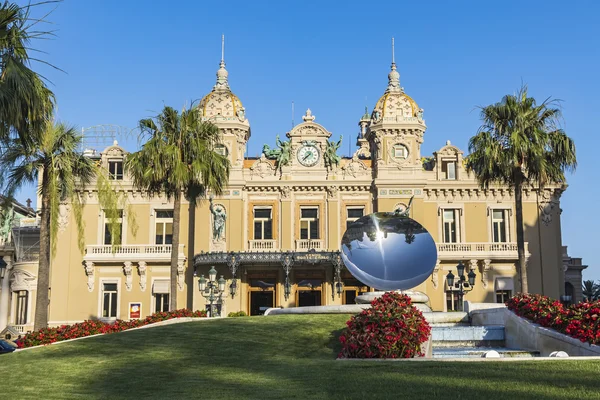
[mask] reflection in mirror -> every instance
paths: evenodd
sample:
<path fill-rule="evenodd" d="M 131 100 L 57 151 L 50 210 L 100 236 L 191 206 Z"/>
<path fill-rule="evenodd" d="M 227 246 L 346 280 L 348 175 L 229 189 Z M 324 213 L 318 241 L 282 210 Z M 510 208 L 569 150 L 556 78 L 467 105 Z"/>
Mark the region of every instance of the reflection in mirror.
<path fill-rule="evenodd" d="M 371 287 L 381 290 L 404 290 L 413 288 L 424 282 L 433 271 L 437 260 L 437 250 L 434 240 L 427 230 L 419 223 L 408 217 L 392 213 L 379 212 L 365 216 L 350 224 L 342 239 L 341 250 L 342 259 L 346 267 L 356 279 Z"/>

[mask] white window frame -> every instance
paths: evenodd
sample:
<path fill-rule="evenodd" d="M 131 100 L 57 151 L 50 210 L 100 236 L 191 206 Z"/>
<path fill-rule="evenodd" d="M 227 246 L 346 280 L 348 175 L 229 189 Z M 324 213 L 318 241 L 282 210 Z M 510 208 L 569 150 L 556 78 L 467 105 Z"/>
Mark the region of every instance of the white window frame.
<path fill-rule="evenodd" d="M 448 204 L 439 204 L 438 209 L 438 233 L 439 243 L 446 243 L 444 240 L 444 211 L 454 210 L 454 218 L 457 225 L 456 227 L 457 237 L 457 243 L 464 243 L 466 237 L 465 226 L 464 204 L 446 203 Z"/>
<path fill-rule="evenodd" d="M 506 243 L 512 242 L 516 236 L 513 233 L 513 225 L 512 220 L 513 210 L 512 205 L 496 203 L 489 203 L 487 209 L 487 223 L 489 242 L 494 244 L 493 227 L 493 210 L 503 210 L 506 223 Z"/>
<path fill-rule="evenodd" d="M 350 217 L 349 216 L 349 210 L 355 210 L 359 209 L 363 211 L 362 212 L 363 216 L 365 216 L 365 206 L 358 206 L 350 205 L 346 207 L 346 220 L 345 218 L 346 223 L 344 227 L 346 229 L 347 226 L 349 222 L 353 222 L 360 218 Z"/>
<path fill-rule="evenodd" d="M 254 240 L 273 240 L 273 206 L 253 206 L 253 217 L 252 232 L 252 236 Z M 271 233 L 272 239 L 265 239 L 264 228 L 264 223 L 268 221 L 272 222 L 271 223 Z M 256 218 L 256 210 L 270 210 L 270 218 Z M 255 236 L 255 231 L 254 224 L 257 222 L 261 222 L 261 238 L 257 239 Z"/>
<path fill-rule="evenodd" d="M 444 311 L 447 312 L 449 311 L 447 305 L 447 297 L 446 299 L 447 292 L 451 291 L 454 295 L 455 292 L 458 297 L 459 288 L 453 287 L 451 287 L 451 288 L 447 286 L 447 283 L 444 283 L 444 289 L 442 293 L 443 297 Z M 449 271 L 443 271 L 446 272 L 444 276 L 444 280 L 446 279 L 447 272 L 451 272 Z M 465 300 L 463 296 L 463 298 L 463 309 L 464 307 L 464 302 Z M 455 283 L 457 282 L 455 279 Z M 453 300 L 454 302 L 454 298 L 453 296 Z M 461 300 L 456 300 L 459 301 Z"/>
<path fill-rule="evenodd" d="M 98 228 L 98 245 L 105 245 L 104 241 L 105 227 L 108 221 L 104 210 L 101 210 L 99 217 L 100 222 Z M 122 211 L 121 224 L 122 228 L 121 239 L 121 245 L 127 244 L 127 234 L 128 230 L 126 214 L 124 209 L 119 209 Z"/>
<path fill-rule="evenodd" d="M 217 144 L 214 149 L 215 153 L 219 154 L 225 157 L 228 157 L 229 153 L 229 149 L 228 148 L 225 144 Z"/>
<path fill-rule="evenodd" d="M 98 303 L 98 319 L 104 321 L 113 321 L 117 319 L 121 319 L 121 309 L 120 305 L 121 301 L 121 294 L 122 290 L 121 285 L 121 278 L 99 278 Z M 102 317 L 103 306 L 103 302 L 104 286 L 105 283 L 110 284 L 117 284 L 117 300 L 116 317 L 112 317 L 108 318 L 106 317 Z"/>
<path fill-rule="evenodd" d="M 392 148 L 392 150 L 393 158 L 398 159 L 404 160 L 408 158 L 409 152 L 408 147 L 402 144 L 394 144 Z M 403 155 L 397 155 L 397 150 L 402 150 Z"/>
<path fill-rule="evenodd" d="M 124 159 L 122 158 L 111 158 L 107 160 L 107 167 L 109 174 L 109 179 L 112 180 L 124 180 L 125 173 L 124 168 Z M 114 174 L 113 176 L 113 171 L 111 171 L 111 163 L 120 163 L 122 172 L 120 179 L 116 177 L 117 174 L 115 170 Z"/>
<path fill-rule="evenodd" d="M 444 179 L 447 180 L 457 180 L 457 161 L 453 160 L 449 161 L 443 161 L 444 166 L 445 164 L 445 170 L 446 168 Z M 454 167 L 454 177 L 452 178 L 448 175 L 450 175 L 450 171 L 449 166 L 451 165 L 455 166 Z"/>
<path fill-rule="evenodd" d="M 22 290 L 17 290 L 11 293 L 10 314 L 10 323 L 16 325 L 17 325 L 16 319 L 17 313 L 17 292 Z M 23 325 L 29 325 L 33 323 L 32 314 L 32 307 L 31 307 L 33 299 L 32 290 L 23 290 L 27 292 L 27 301 L 26 320 L 26 324 Z"/>
<path fill-rule="evenodd" d="M 175 211 L 171 208 L 157 208 L 153 210 L 153 215 L 154 217 L 152 223 L 152 235 L 150 243 L 156 244 L 156 238 L 157 234 L 156 229 L 157 224 L 162 223 L 163 225 L 163 242 L 164 242 L 165 232 L 165 224 L 169 223 L 173 224 L 173 218 L 160 218 L 157 216 L 159 211 Z M 167 245 L 163 243 L 159 245 Z"/>
<path fill-rule="evenodd" d="M 300 239 L 302 240 L 321 240 L 320 229 L 320 206 L 300 206 Z M 302 210 L 308 210 L 311 209 L 317 209 L 317 214 L 316 218 L 302 218 Z M 302 221 L 309 221 L 309 227 L 307 231 L 309 238 L 305 239 L 302 239 L 301 233 L 302 231 Z M 317 223 L 317 233 L 319 237 L 315 238 L 310 237 L 310 228 L 312 223 Z"/>

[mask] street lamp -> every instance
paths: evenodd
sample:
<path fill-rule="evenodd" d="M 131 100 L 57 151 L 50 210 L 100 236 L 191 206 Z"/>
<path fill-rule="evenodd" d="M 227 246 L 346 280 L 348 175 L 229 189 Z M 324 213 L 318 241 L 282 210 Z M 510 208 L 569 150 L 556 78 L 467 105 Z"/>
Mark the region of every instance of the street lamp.
<path fill-rule="evenodd" d="M 457 269 L 458 280 L 455 287 L 455 278 L 454 274 L 450 271 L 446 277 L 448 287 L 451 288 L 458 287 L 459 302 L 459 306 L 461 311 L 463 310 L 463 298 L 466 293 L 472 291 L 475 284 L 476 275 L 472 269 L 465 278 L 465 267 L 461 260 L 456 267 Z"/>
<path fill-rule="evenodd" d="M 214 308 L 214 302 L 223 294 L 225 290 L 225 286 L 226 282 L 222 275 L 218 280 L 216 280 L 217 272 L 213 265 L 209 271 L 209 277 L 208 281 L 202 274 L 198 281 L 198 285 L 200 293 L 204 298 L 208 299 L 210 306 L 210 313 L 209 317 L 213 317 L 215 315 Z"/>

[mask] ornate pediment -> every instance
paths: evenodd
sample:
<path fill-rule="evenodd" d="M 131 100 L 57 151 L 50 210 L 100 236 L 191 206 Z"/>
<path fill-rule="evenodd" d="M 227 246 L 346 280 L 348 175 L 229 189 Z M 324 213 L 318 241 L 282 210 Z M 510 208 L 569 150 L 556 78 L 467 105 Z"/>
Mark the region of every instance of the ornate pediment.
<path fill-rule="evenodd" d="M 327 131 L 323 126 L 319 124 L 314 122 L 315 116 L 313 116 L 309 109 L 303 117 L 304 122 L 296 126 L 290 131 L 285 135 L 289 138 L 305 138 L 309 140 L 317 138 L 328 138 L 331 136 L 331 132 Z"/>
<path fill-rule="evenodd" d="M 119 146 L 117 141 L 115 140 L 112 146 L 105 148 L 101 155 L 104 158 L 120 158 L 124 157 L 127 153 L 123 148 Z"/>
<path fill-rule="evenodd" d="M 250 167 L 251 175 L 251 179 L 262 178 L 266 178 L 264 177 L 275 175 L 276 169 L 272 162 L 267 159 L 264 152 L 259 159 Z"/>
<path fill-rule="evenodd" d="M 365 165 L 365 163 L 360 160 L 357 153 L 355 153 L 351 160 L 345 164 L 342 168 L 344 179 L 347 179 L 361 177 L 367 175 L 370 169 Z"/>
<path fill-rule="evenodd" d="M 12 292 L 21 291 L 23 290 L 28 291 L 34 288 L 32 284 L 37 278 L 31 273 L 27 271 L 20 269 L 16 269 L 12 272 L 10 280 L 11 284 L 10 287 Z"/>

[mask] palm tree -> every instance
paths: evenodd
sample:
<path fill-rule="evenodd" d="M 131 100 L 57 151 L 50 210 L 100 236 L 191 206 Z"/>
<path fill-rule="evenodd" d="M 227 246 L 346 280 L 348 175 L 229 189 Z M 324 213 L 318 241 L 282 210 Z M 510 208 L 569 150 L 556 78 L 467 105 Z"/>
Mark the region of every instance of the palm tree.
<path fill-rule="evenodd" d="M 11 134 L 16 134 L 22 140 L 31 144 L 31 136 L 42 132 L 54 106 L 54 95 L 46 86 L 40 76 L 29 68 L 31 61 L 46 62 L 31 57 L 29 53 L 37 50 L 30 48 L 30 42 L 35 39 L 44 37 L 53 33 L 35 30 L 38 24 L 45 22 L 44 18 L 30 18 L 31 7 L 54 2 L 50 1 L 21 7 L 16 4 L 5 1 L 0 3 L 0 142 L 7 140 Z"/>
<path fill-rule="evenodd" d="M 474 172 L 481 186 L 486 188 L 493 184 L 503 184 L 513 188 L 515 194 L 516 224 L 518 251 L 518 266 L 522 293 L 528 293 L 528 286 L 524 242 L 523 212 L 522 205 L 522 190 L 524 186 L 531 185 L 540 189 L 547 183 L 565 183 L 564 171 L 573 171 L 576 166 L 576 155 L 574 143 L 559 126 L 561 113 L 556 101 L 549 98 L 539 104 L 533 97 L 528 97 L 527 87 L 523 85 L 516 95 L 507 95 L 498 103 L 481 108 L 482 124 L 477 134 L 470 139 L 467 169 Z"/>
<path fill-rule="evenodd" d="M 597 300 L 600 296 L 600 284 L 595 282 L 591 280 L 583 281 L 582 289 L 582 293 L 585 301 L 589 301 L 588 302 Z"/>
<path fill-rule="evenodd" d="M 205 198 L 208 191 L 220 196 L 228 183 L 230 164 L 228 159 L 213 150 L 220 142 L 219 130 L 214 124 L 202 121 L 197 108 L 185 109 L 180 113 L 172 107 L 167 106 L 154 118 L 141 120 L 139 124 L 142 135 L 149 138 L 139 151 L 127 155 L 126 168 L 131 176 L 135 186 L 151 195 L 165 195 L 167 199 L 174 201 L 171 264 L 169 309 L 177 309 L 176 284 L 180 236 L 181 195 L 185 195 L 190 203 L 190 207 L 194 207 L 199 199 Z"/>
<path fill-rule="evenodd" d="M 82 185 L 88 184 L 94 176 L 96 166 L 92 160 L 77 151 L 83 137 L 73 128 L 61 123 L 48 125 L 41 136 L 34 138 L 34 150 L 17 138 L 12 138 L 5 149 L 0 155 L 0 171 L 4 171 L 3 177 L 6 181 L 6 187 L 9 197 L 24 184 L 31 184 L 40 179 L 41 210 L 40 233 L 40 248 L 34 330 L 38 330 L 47 326 L 49 297 L 49 271 L 51 254 L 55 254 L 60 202 L 67 200 L 72 203 L 80 238 L 83 236 L 82 205 L 76 191 L 76 182 Z M 81 239 L 79 247 L 84 247 Z"/>

